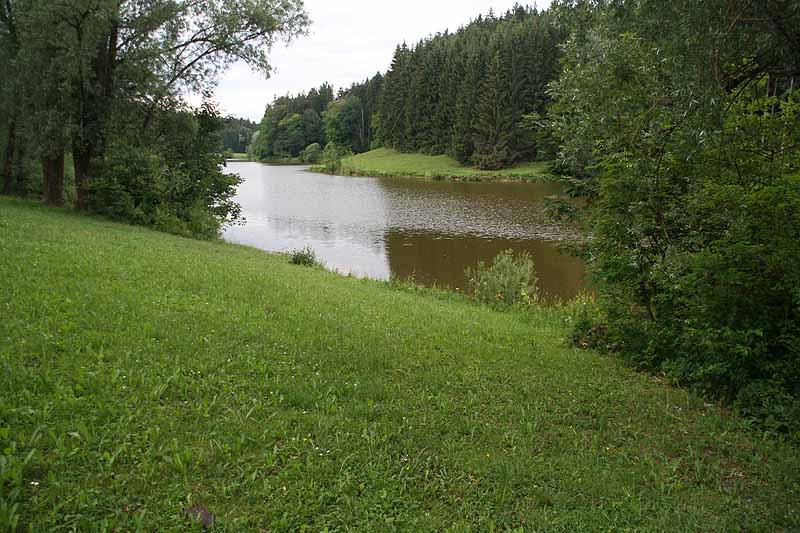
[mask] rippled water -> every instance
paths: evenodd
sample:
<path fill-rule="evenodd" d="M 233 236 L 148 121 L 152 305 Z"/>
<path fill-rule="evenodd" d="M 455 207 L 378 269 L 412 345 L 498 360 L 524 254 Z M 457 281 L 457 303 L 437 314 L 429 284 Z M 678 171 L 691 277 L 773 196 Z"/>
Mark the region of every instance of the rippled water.
<path fill-rule="evenodd" d="M 510 248 L 529 251 L 535 260 L 542 292 L 549 296 L 572 297 L 584 286 L 584 265 L 580 260 L 559 251 L 555 240 L 566 233 L 577 236 L 545 219 L 541 210 L 541 199 L 559 191 L 558 184 L 468 183 L 416 179 L 339 177 L 308 172 L 306 167 L 268 166 L 257 163 L 233 162 L 227 166 L 245 180 L 238 190 L 237 201 L 242 205 L 247 224 L 226 229 L 225 239 L 271 251 L 285 252 L 311 245 L 327 266 L 343 273 L 386 279 L 392 274 L 405 278 L 413 275 L 418 282 L 462 288 L 465 282 L 464 269 L 482 260 L 488 261 L 501 251 Z"/>

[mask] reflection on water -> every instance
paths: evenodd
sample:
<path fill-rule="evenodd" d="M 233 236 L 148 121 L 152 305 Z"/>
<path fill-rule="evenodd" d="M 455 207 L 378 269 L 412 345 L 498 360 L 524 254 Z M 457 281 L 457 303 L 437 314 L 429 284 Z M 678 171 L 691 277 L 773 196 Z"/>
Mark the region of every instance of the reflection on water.
<path fill-rule="evenodd" d="M 571 297 L 583 287 L 584 266 L 581 261 L 559 251 L 553 240 L 565 230 L 544 219 L 540 207 L 541 198 L 559 192 L 558 184 L 467 183 L 413 179 L 337 177 L 307 172 L 305 167 L 270 166 L 245 162 L 229 164 L 229 169 L 245 178 L 236 195 L 247 221 L 244 226 L 228 228 L 224 235 L 227 240 L 271 251 L 287 252 L 310 244 L 328 267 L 343 272 L 385 280 L 392 274 L 405 278 L 413 275 L 418 282 L 456 287 L 464 287 L 464 268 L 488 260 L 507 248 L 529 251 L 535 261 L 542 291 L 548 296 Z"/>

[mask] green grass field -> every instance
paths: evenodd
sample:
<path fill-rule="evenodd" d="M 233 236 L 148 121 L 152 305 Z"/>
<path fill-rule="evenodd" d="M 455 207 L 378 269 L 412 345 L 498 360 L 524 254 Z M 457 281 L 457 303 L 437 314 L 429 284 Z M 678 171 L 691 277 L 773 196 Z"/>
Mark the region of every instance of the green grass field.
<path fill-rule="evenodd" d="M 451 157 L 444 155 L 434 156 L 410 153 L 402 153 L 389 149 L 382 148 L 348 158 L 342 161 L 341 172 L 347 175 L 357 175 L 399 177 L 423 177 L 437 179 L 455 179 L 475 181 L 508 180 L 519 180 L 538 181 L 552 179 L 549 169 L 549 164 L 545 162 L 525 163 L 498 171 L 485 171 L 463 166 Z"/>
<path fill-rule="evenodd" d="M 347 530 L 474 531 L 515 528 L 540 531 L 787 531 L 800 529 L 800 460 L 795 449 L 760 440 L 720 408 L 626 368 L 613 359 L 568 347 L 564 340 L 569 308 L 502 313 L 476 306 L 455 295 L 420 293 L 289 264 L 287 257 L 222 243 L 193 241 L 14 200 L 0 198 L 0 531 L 15 519 L 23 531 L 173 531 L 191 528 L 181 510 L 201 504 L 216 515 L 215 531 Z"/>

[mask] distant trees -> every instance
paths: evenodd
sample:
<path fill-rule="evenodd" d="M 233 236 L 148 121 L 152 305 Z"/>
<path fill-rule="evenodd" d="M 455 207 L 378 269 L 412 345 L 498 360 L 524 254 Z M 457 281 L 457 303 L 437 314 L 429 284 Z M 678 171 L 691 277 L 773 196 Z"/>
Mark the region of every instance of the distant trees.
<path fill-rule="evenodd" d="M 550 13 L 517 6 L 499 18 L 491 14 L 477 19 L 456 32 L 439 34 L 410 48 L 405 43 L 397 47 L 389 70 L 340 91 L 334 100 L 332 89 L 327 84 L 313 94 L 331 96 L 314 110 L 324 119 L 324 136 L 306 134 L 304 143 L 333 143 L 357 153 L 384 146 L 407 152 L 451 155 L 461 162 L 487 169 L 503 168 L 519 161 L 554 157 L 553 146 L 530 128 L 531 118 L 545 116 L 550 100 L 546 86 L 559 75 L 560 44 L 567 38 L 563 26 Z M 267 107 L 252 154 L 261 159 L 299 157 L 299 137 L 291 127 L 297 122 L 282 122 L 295 112 L 309 123 L 303 112 L 310 107 L 311 94 L 281 97 Z"/>
<path fill-rule="evenodd" d="M 248 120 L 229 116 L 224 119 L 221 133 L 223 150 L 235 153 L 245 153 L 252 141 L 252 138 L 258 128 L 257 124 Z"/>
<path fill-rule="evenodd" d="M 267 107 L 259 129 L 259 134 L 250 149 L 251 156 L 261 160 L 299 158 L 306 147 L 312 144 L 323 146 L 333 143 L 356 154 L 369 150 L 377 137 L 375 116 L 383 83 L 383 76 L 377 73 L 373 78 L 352 85 L 335 94 L 332 86 L 326 83 L 320 87 L 299 95 L 279 97 Z"/>
<path fill-rule="evenodd" d="M 399 150 L 451 155 L 463 163 L 471 163 L 483 168 L 501 168 L 519 160 L 551 156 L 524 125 L 526 115 L 546 113 L 548 103 L 547 84 L 557 78 L 560 71 L 558 46 L 566 37 L 561 25 L 550 13 L 518 6 L 499 18 L 491 14 L 477 19 L 454 34 L 443 33 L 409 48 L 404 44 L 397 47 L 391 66 L 384 80 L 379 108 L 380 137 L 385 145 Z"/>
<path fill-rule="evenodd" d="M 326 83 L 319 87 L 298 95 L 279 97 L 266 108 L 264 116 L 258 128 L 258 133 L 247 150 L 254 159 L 261 160 L 298 158 L 306 147 L 314 143 L 325 146 L 325 130 L 322 117 L 335 97 L 333 87 Z"/>

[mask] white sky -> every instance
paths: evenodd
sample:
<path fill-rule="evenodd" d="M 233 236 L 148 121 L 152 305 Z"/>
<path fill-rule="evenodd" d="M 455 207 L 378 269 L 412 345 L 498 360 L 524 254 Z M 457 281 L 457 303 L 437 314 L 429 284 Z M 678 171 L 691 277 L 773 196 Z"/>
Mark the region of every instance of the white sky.
<path fill-rule="evenodd" d="M 337 90 L 388 69 L 396 46 L 405 40 L 409 45 L 438 32 L 454 31 L 480 14 L 486 14 L 491 7 L 498 15 L 511 8 L 518 0 L 305 0 L 306 9 L 312 21 L 309 35 L 296 40 L 287 47 L 280 43 L 269 54 L 273 70 L 271 78 L 266 80 L 261 75 L 252 73 L 246 64 L 235 64 L 221 79 L 216 94 L 222 113 L 243 117 L 259 122 L 266 106 L 277 96 L 304 92 L 327 81 Z M 550 0 L 519 0 L 520 4 L 536 5 L 540 9 L 548 7 Z"/>

